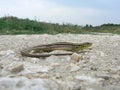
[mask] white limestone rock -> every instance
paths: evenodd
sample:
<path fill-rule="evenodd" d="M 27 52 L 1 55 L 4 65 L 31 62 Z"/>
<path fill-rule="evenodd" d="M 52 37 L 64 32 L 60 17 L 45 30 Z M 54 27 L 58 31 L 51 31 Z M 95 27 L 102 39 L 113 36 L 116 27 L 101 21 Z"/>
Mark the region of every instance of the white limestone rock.
<path fill-rule="evenodd" d="M 0 61 L 0 65 L 4 67 L 5 68 L 11 64 L 13 62 L 11 60 L 7 59 L 3 59 Z"/>
<path fill-rule="evenodd" d="M 0 56 L 4 56 L 13 57 L 16 55 L 14 51 L 12 50 L 8 50 L 4 51 L 0 51 Z"/>
<path fill-rule="evenodd" d="M 0 78 L 0 90 L 59 90 L 59 85 L 53 81 L 46 79 L 34 79 L 30 80 L 32 79 L 22 78 L 24 77 L 20 78 L 9 78 L 5 77 L 7 78 Z"/>
<path fill-rule="evenodd" d="M 81 57 L 79 54 L 75 53 L 74 52 L 71 56 L 71 59 L 77 62 L 79 62 L 79 61 Z"/>
<path fill-rule="evenodd" d="M 41 60 L 38 58 L 31 58 L 31 62 L 33 63 L 37 63 Z"/>
<path fill-rule="evenodd" d="M 96 83 L 104 79 L 98 78 L 94 78 L 89 76 L 81 75 L 76 75 L 74 78 L 78 80 L 83 81 L 89 83 Z"/>
<path fill-rule="evenodd" d="M 74 72 L 79 70 L 81 68 L 79 66 L 75 65 L 73 67 L 72 65 L 70 72 Z"/>
<path fill-rule="evenodd" d="M 14 63 L 14 65 L 13 63 L 11 67 L 11 64 L 8 68 L 8 70 L 10 70 L 12 72 L 19 72 L 23 70 L 24 68 L 23 64 L 21 63 Z"/>
<path fill-rule="evenodd" d="M 53 67 L 44 65 L 40 66 L 41 65 L 33 65 L 29 67 L 26 67 L 26 69 L 31 71 L 33 73 L 46 73 L 53 69 Z"/>

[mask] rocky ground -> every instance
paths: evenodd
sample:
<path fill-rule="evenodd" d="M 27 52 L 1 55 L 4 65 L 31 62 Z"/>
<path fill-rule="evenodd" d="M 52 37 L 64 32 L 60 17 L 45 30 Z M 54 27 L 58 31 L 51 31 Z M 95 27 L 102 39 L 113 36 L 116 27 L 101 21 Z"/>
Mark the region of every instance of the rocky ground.
<path fill-rule="evenodd" d="M 0 38 L 0 90 L 120 90 L 120 36 L 118 35 L 82 35 L 66 34 L 50 35 L 45 34 L 41 35 L 1 35 Z M 22 57 L 20 53 L 20 51 L 28 47 L 30 47 L 42 44 L 46 44 L 56 42 L 61 42 L 59 41 L 64 42 L 81 43 L 85 42 L 89 42 L 93 43 L 92 47 L 88 49 L 83 53 L 78 53 L 80 54 L 74 53 L 73 55 L 59 56 L 52 56 L 45 58 L 38 58 Z"/>

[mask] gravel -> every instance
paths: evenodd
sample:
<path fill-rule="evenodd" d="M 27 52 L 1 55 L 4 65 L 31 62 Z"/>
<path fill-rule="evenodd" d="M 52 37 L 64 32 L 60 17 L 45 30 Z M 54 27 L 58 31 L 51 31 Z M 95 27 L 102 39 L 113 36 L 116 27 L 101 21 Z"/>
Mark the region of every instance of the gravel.
<path fill-rule="evenodd" d="M 105 34 L 97 35 L 93 35 L 65 34 L 61 34 L 53 35 L 44 34 L 40 35 L 0 35 L 0 90 L 120 90 L 120 37 L 119 35 Z M 44 58 L 40 58 L 22 57 L 20 53 L 20 51 L 25 49 L 26 48 L 39 45 L 42 44 L 47 44 L 52 43 L 54 42 L 67 42 L 78 43 L 89 42 L 93 43 L 92 47 L 89 47 L 91 48 L 85 50 L 85 52 L 78 54 L 74 53 L 73 55 L 59 56 L 52 56 Z M 14 72 L 10 70 L 15 70 L 15 72 Z"/>

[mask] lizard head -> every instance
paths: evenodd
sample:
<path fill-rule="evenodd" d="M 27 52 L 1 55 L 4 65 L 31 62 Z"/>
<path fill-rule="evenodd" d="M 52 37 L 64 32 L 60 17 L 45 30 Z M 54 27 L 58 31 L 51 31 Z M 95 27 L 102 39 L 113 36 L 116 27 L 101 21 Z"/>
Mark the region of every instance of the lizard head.
<path fill-rule="evenodd" d="M 86 49 L 90 47 L 91 45 L 92 47 L 92 43 L 88 42 L 86 42 L 81 44 L 80 44 L 76 46 L 75 51 L 78 51 Z"/>

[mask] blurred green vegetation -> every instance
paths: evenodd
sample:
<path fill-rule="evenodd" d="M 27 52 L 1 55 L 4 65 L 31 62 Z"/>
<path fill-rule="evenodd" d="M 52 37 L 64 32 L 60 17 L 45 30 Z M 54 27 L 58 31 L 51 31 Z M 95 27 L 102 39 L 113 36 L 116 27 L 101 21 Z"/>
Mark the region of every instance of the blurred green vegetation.
<path fill-rule="evenodd" d="M 75 25 L 71 24 L 66 24 L 50 23 L 42 22 L 35 20 L 31 20 L 27 18 L 25 19 L 18 18 L 13 16 L 5 16 L 0 18 L 0 33 L 1 35 L 5 34 L 3 35 L 12 34 L 45 34 L 43 33 L 50 34 L 66 33 L 82 34 L 87 34 L 102 33 L 107 33 L 120 34 L 120 24 L 110 24 L 112 23 L 105 24 L 98 26 L 87 25 L 87 24 L 84 26 Z"/>

